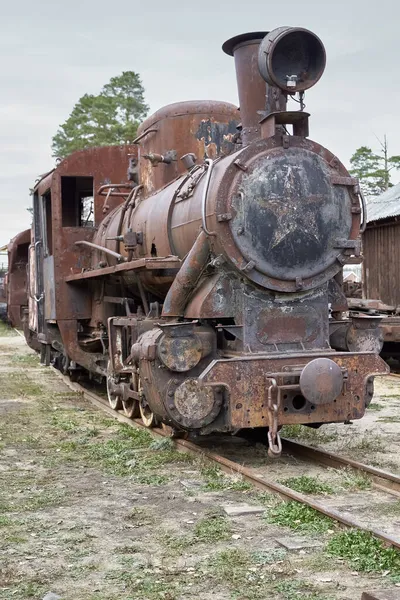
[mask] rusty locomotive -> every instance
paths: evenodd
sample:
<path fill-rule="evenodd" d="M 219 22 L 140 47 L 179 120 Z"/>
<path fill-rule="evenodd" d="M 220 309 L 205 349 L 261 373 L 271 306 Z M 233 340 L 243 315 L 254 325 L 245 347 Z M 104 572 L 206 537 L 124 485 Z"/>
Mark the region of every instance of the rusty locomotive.
<path fill-rule="evenodd" d="M 8 269 L 3 282 L 0 286 L 0 302 L 6 306 L 6 319 L 12 327 L 22 328 L 24 319 L 24 312 L 27 308 L 28 303 L 27 296 L 27 276 L 28 256 L 31 239 L 31 229 L 21 232 L 11 239 L 7 246 L 8 264 Z"/>
<path fill-rule="evenodd" d="M 162 422 L 175 435 L 189 431 L 205 434 L 216 431 L 235 432 L 244 428 L 266 427 L 271 455 L 280 455 L 279 427 L 291 423 L 315 425 L 361 418 L 373 394 L 373 376 L 387 373 L 387 366 L 379 356 L 379 319 L 349 315 L 341 277 L 343 265 L 360 252 L 359 232 L 365 217 L 359 187 L 335 155 L 308 138 L 309 114 L 304 111 L 304 92 L 317 82 L 325 68 L 325 48 L 318 37 L 306 29 L 283 27 L 273 31 L 244 34 L 228 40 L 222 49 L 235 60 L 240 107 L 217 101 L 180 102 L 160 109 L 142 124 L 132 146 L 90 149 L 72 154 L 36 184 L 33 193 L 34 219 L 29 261 L 29 305 L 26 331 L 40 343 L 43 362 L 54 360 L 63 371 L 75 376 L 82 368 L 106 379 L 109 402 L 114 409 L 123 408 L 129 417 L 140 416 L 147 427 Z M 291 97 L 301 104 L 294 110 L 287 109 Z"/>

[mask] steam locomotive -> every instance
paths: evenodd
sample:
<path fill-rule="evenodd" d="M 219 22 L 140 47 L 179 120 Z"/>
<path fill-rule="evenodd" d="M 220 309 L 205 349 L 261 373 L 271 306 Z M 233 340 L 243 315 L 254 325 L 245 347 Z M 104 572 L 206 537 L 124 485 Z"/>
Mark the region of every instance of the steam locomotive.
<path fill-rule="evenodd" d="M 380 356 L 379 318 L 350 314 L 342 286 L 342 267 L 360 254 L 360 231 L 365 221 L 365 210 L 358 183 L 332 153 L 309 138 L 309 114 L 304 111 L 304 93 L 320 79 L 325 67 L 325 49 L 320 39 L 307 29 L 284 27 L 271 31 L 242 34 L 224 42 L 223 51 L 235 59 L 240 108 L 217 101 L 180 102 L 160 109 L 142 124 L 131 146 L 94 148 L 72 154 L 36 183 L 33 193 L 34 220 L 29 255 L 29 289 L 25 323 L 27 340 L 39 342 L 44 363 L 54 360 L 61 370 L 73 376 L 83 369 L 106 379 L 110 405 L 132 417 L 140 416 L 148 428 L 160 422 L 175 436 L 191 430 L 203 435 L 214 431 L 235 432 L 244 428 L 266 427 L 271 457 L 281 453 L 279 430 L 283 424 L 298 423 L 313 425 L 361 418 L 373 395 L 373 377 L 389 372 Z M 299 101 L 299 110 L 287 110 L 288 98 Z"/>

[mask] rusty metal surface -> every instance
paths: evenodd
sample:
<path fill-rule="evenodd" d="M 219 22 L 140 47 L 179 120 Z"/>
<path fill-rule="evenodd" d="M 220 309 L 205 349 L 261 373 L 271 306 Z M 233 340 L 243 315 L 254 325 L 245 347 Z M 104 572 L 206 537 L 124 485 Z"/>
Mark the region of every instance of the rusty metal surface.
<path fill-rule="evenodd" d="M 266 32 L 254 32 L 256 33 L 243 34 L 229 40 L 223 45 L 223 49 L 226 53 L 234 56 L 240 109 L 240 115 L 242 130 L 241 134 L 243 144 L 245 145 L 260 137 L 260 116 L 259 111 L 264 111 L 266 103 L 266 87 L 265 82 L 261 76 L 258 67 L 258 51 L 259 45 Z"/>
<path fill-rule="evenodd" d="M 267 83 L 280 88 L 288 93 L 305 90 L 315 85 L 324 72 L 326 61 L 325 49 L 320 39 L 312 32 L 303 28 L 285 26 L 277 28 L 267 34 L 260 45 L 258 56 L 258 64 L 260 72 Z"/>
<path fill-rule="evenodd" d="M 23 308 L 28 306 L 27 283 L 27 271 L 29 248 L 31 237 L 31 230 L 27 229 L 16 236 L 8 243 L 8 268 L 6 288 L 5 292 L 6 298 L 8 319 L 13 327 L 22 328 L 22 314 Z"/>
<path fill-rule="evenodd" d="M 143 136 L 138 142 L 140 149 L 140 182 L 144 187 L 144 197 L 148 196 L 186 172 L 185 161 L 180 160 L 182 156 L 192 152 L 201 163 L 205 156 L 212 158 L 230 153 L 234 147 L 233 140 L 239 120 L 239 114 L 236 106 L 224 102 L 210 101 L 188 101 L 173 104 L 165 107 L 156 112 L 142 123 L 138 131 L 138 137 Z M 145 155 L 158 154 L 162 156 L 172 151 L 176 154 L 176 159 L 166 164 L 160 163 L 154 166 L 152 162 L 144 158 Z M 143 134 L 151 130 L 147 136 Z"/>
<path fill-rule="evenodd" d="M 211 101 L 179 103 L 165 107 L 141 124 L 135 146 L 91 149 L 70 155 L 35 186 L 35 238 L 36 316 L 43 354 L 49 356 L 49 345 L 77 370 L 82 367 L 107 377 L 110 402 L 116 408 L 122 403 L 132 415 L 139 409 L 148 426 L 159 420 L 176 430 L 231 431 L 241 427 L 269 426 L 272 451 L 279 453 L 279 424 L 341 422 L 362 416 L 372 396 L 372 376 L 388 372 L 385 364 L 376 354 L 377 326 L 353 313 L 344 319 L 347 303 L 342 290 L 341 267 L 361 253 L 359 237 L 362 211 L 357 183 L 331 151 L 308 139 L 308 113 L 286 111 L 286 97 L 276 88 L 265 85 L 257 66 L 258 45 L 264 34 L 245 35 L 230 41 L 230 52 L 235 55 L 242 121 L 242 137 L 237 130 L 239 114 L 235 106 Z M 93 191 L 94 217 L 82 217 L 83 198 L 88 199 Z M 358 352 L 337 352 L 331 346 L 336 332 L 337 347 Z M 52 265 L 53 260 L 55 311 L 52 305 Z M 284 129 L 291 123 L 294 136 Z"/>
<path fill-rule="evenodd" d="M 163 314 L 164 317 L 174 317 L 183 316 L 188 299 L 193 291 L 202 271 L 205 268 L 210 251 L 209 241 L 207 235 L 202 231 L 184 261 L 164 301 Z"/>
<path fill-rule="evenodd" d="M 343 422 L 350 419 L 357 419 L 363 417 L 366 407 L 367 379 L 375 375 L 389 373 L 389 368 L 383 360 L 375 354 L 362 354 L 340 353 L 325 354 L 321 352 L 318 356 L 329 358 L 349 374 L 342 392 L 336 400 L 328 404 L 316 405 L 309 402 L 302 402 L 297 398 L 301 393 L 298 381 L 300 373 L 306 364 L 315 357 L 309 357 L 289 355 L 283 356 L 246 356 L 216 360 L 211 363 L 200 377 L 203 384 L 224 385 L 229 391 L 230 423 L 232 427 L 261 427 L 268 423 L 268 414 L 265 379 L 266 374 L 280 373 L 284 385 L 294 385 L 294 388 L 283 389 L 282 404 L 279 416 L 279 424 L 292 423 L 312 423 Z"/>
<path fill-rule="evenodd" d="M 363 266 L 363 294 L 364 298 L 375 298 L 381 300 L 384 304 L 392 305 L 396 307 L 400 305 L 400 223 L 392 219 L 387 222 L 378 222 L 368 225 L 363 235 L 363 253 L 364 257 Z"/>

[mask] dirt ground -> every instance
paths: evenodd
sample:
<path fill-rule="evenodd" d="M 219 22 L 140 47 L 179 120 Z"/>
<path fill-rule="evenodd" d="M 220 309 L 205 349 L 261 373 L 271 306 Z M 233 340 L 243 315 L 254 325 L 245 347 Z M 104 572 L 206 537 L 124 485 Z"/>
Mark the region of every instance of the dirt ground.
<path fill-rule="evenodd" d="M 14 332 L 3 329 L 0 341 L 0 600 L 42 599 L 50 590 L 65 600 L 186 600 L 196 598 L 203 600 L 359 600 L 363 590 L 386 589 L 400 598 L 400 558 L 387 555 L 378 567 L 375 554 L 343 558 L 329 550 L 342 535 L 336 524 L 299 511 L 299 505 L 284 508 L 275 497 L 257 493 L 242 481 L 222 474 L 214 467 L 188 455 L 176 452 L 169 440 L 156 441 L 145 431 L 134 430 L 109 418 L 67 388 L 52 370 L 40 366 L 37 358 Z M 400 426 L 399 422 L 400 380 L 378 382 L 374 407 L 363 421 L 346 426 L 326 426 L 306 442 L 345 452 L 390 470 L 399 469 Z M 277 479 L 303 473 L 299 465 L 269 464 L 261 448 L 256 465 L 262 472 Z M 260 507 L 257 513 L 229 517 L 224 509 L 238 505 Z M 249 452 L 244 443 L 238 440 L 236 452 Z M 305 434 L 291 431 L 297 438 Z"/>

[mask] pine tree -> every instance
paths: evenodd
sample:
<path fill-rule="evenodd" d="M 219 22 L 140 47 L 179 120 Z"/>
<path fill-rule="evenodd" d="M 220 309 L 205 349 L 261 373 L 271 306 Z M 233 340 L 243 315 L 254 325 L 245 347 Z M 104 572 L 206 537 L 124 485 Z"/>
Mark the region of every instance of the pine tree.
<path fill-rule="evenodd" d="M 79 99 L 67 120 L 59 128 L 52 140 L 53 156 L 62 158 L 74 151 L 94 146 L 126 144 L 132 142 L 136 136 L 138 126 L 149 110 L 144 99 L 144 90 L 139 75 L 132 71 L 125 71 L 119 76 L 113 77 L 103 88 L 99 95 L 86 94 Z"/>
<path fill-rule="evenodd" d="M 387 138 L 385 134 L 383 142 L 378 139 L 381 147 L 379 153 L 374 153 L 370 147 L 362 146 L 356 150 L 350 160 L 351 168 L 349 172 L 359 178 L 363 193 L 368 197 L 372 197 L 380 194 L 392 186 L 390 174 L 393 169 L 400 169 L 400 156 L 396 155 L 389 157 Z"/>

